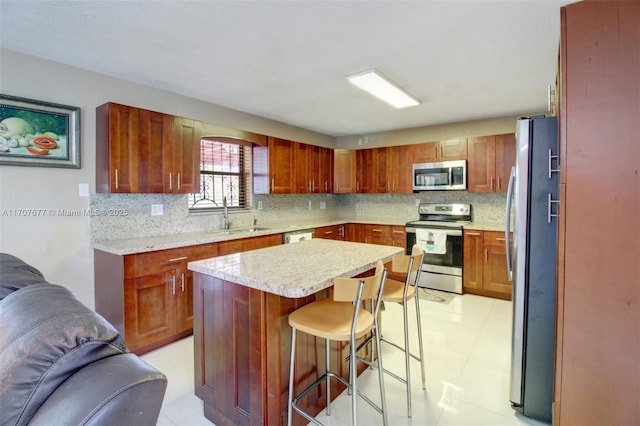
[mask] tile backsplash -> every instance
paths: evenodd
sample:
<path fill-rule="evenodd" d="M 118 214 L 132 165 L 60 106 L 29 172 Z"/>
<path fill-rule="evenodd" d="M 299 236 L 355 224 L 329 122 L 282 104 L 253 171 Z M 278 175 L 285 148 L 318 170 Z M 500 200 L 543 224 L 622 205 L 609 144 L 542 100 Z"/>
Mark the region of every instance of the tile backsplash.
<path fill-rule="evenodd" d="M 502 193 L 477 194 L 464 191 L 430 191 L 413 194 L 308 194 L 284 195 L 253 195 L 253 209 L 238 211 L 229 210 L 231 227 L 249 227 L 256 218 L 259 224 L 273 224 L 325 218 L 342 218 L 359 219 L 374 218 L 395 220 L 402 223 L 418 218 L 416 200 L 423 202 L 470 203 L 473 207 L 473 220 L 477 222 L 494 223 L 504 223 L 506 194 Z M 221 229 L 223 220 L 222 213 L 189 213 L 187 205 L 187 195 L 157 194 L 91 194 L 90 209 L 102 213 L 91 218 L 91 237 L 93 241 L 144 237 L 189 232 L 199 232 Z M 152 205 L 162 205 L 163 215 L 151 215 Z M 260 201 L 262 208 L 257 210 Z"/>

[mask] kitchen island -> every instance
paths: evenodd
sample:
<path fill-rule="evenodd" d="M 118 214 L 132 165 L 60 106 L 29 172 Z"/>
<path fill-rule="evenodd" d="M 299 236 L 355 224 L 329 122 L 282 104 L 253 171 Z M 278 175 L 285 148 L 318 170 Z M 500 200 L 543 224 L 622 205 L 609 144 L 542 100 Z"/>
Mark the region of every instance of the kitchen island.
<path fill-rule="evenodd" d="M 287 409 L 290 331 L 287 320 L 288 314 L 306 304 L 325 297 L 331 297 L 331 288 L 336 277 L 350 277 L 370 274 L 378 259 L 387 262 L 395 255 L 403 252 L 404 248 L 330 240 L 314 239 L 294 244 L 283 245 L 197 261 L 188 263 L 188 268 L 194 272 L 194 324 L 195 394 L 204 401 L 205 416 L 217 425 L 258 424 L 278 425 L 286 423 Z M 324 341 L 301 334 L 296 351 L 296 386 L 301 390 L 314 381 L 324 372 Z M 326 390 L 323 384 L 298 404 L 312 415 L 320 412 L 326 405 Z M 343 377 L 348 378 L 347 348 L 344 343 L 338 344 L 334 342 L 331 347 L 331 366 Z M 294 416 L 294 423 L 307 424 L 301 416 Z M 336 383 L 333 395 L 337 395 L 341 389 Z"/>

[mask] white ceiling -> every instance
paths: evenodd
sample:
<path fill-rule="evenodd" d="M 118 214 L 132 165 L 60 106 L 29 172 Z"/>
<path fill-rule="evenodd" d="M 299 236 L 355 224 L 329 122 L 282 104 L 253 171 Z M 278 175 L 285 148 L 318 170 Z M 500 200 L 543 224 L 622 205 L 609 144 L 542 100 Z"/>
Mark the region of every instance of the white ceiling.
<path fill-rule="evenodd" d="M 547 87 L 555 82 L 559 41 L 560 9 L 568 0 L 508 1 L 205 1 L 0 1 L 0 47 L 6 48 L 195 98 L 334 136 L 359 135 L 396 129 L 529 113 L 547 110 Z M 420 106 L 396 110 L 349 84 L 344 76 L 376 67 L 423 102 Z"/>

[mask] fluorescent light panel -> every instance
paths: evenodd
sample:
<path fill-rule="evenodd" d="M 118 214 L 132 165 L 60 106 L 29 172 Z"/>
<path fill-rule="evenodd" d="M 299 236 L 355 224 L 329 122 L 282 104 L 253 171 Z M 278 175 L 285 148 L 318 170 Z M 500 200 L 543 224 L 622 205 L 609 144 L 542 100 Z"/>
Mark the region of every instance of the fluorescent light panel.
<path fill-rule="evenodd" d="M 413 106 L 419 105 L 421 102 L 404 91 L 381 74 L 375 70 L 371 70 L 365 72 L 352 75 L 346 77 L 349 82 L 362 89 L 368 92 L 374 96 L 388 103 L 398 109 Z"/>

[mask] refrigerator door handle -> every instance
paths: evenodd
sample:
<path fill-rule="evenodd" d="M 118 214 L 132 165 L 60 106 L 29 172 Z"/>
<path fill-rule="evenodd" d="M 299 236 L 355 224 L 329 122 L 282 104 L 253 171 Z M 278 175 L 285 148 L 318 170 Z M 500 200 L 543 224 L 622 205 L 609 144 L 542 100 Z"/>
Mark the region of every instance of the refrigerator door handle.
<path fill-rule="evenodd" d="M 509 180 L 507 192 L 506 207 L 506 214 L 505 216 L 506 220 L 505 233 L 506 253 L 506 257 L 508 277 L 510 281 L 513 281 L 513 268 L 511 254 L 512 255 L 510 233 L 511 235 L 511 211 L 513 196 L 513 191 L 515 187 L 515 167 L 512 167 Z"/>

